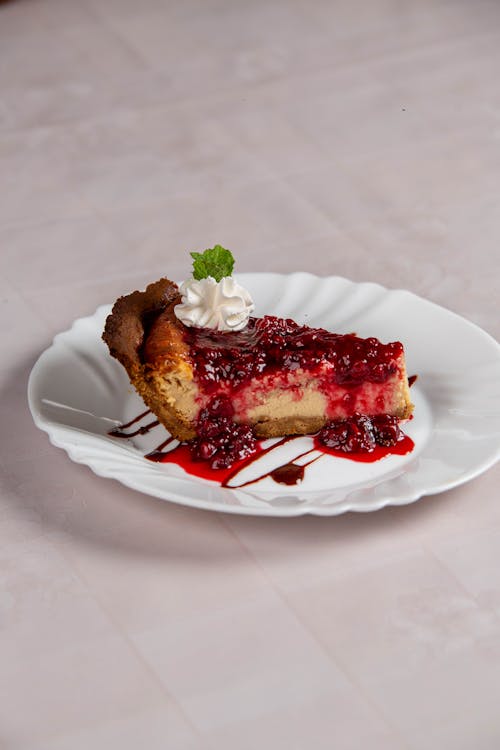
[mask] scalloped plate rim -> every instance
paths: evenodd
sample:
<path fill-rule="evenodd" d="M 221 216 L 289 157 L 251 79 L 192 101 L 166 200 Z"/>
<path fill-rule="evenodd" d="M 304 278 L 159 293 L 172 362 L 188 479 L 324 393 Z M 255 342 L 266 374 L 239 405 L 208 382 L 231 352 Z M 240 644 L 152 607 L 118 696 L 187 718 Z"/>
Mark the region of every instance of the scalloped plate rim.
<path fill-rule="evenodd" d="M 221 502 L 200 500 L 173 493 L 159 493 L 134 481 L 134 478 L 120 476 L 115 471 L 106 471 L 99 467 L 95 456 L 76 455 L 70 442 L 58 439 L 58 433 L 62 430 L 77 432 L 68 426 L 48 420 L 41 415 L 33 395 L 35 382 L 46 355 L 55 347 L 61 346 L 80 323 L 93 321 L 97 317 L 106 313 L 111 309 L 111 304 L 103 304 L 98 306 L 93 314 L 75 319 L 67 330 L 57 333 L 48 347 L 40 354 L 31 371 L 28 382 L 28 403 L 35 425 L 47 434 L 51 444 L 64 450 L 72 462 L 88 466 L 96 476 L 113 479 L 136 491 L 187 507 L 243 515 L 279 517 L 296 517 L 309 514 L 323 517 L 340 515 L 345 512 L 369 512 L 393 505 L 408 505 L 430 495 L 439 494 L 465 484 L 491 468 L 500 458 L 500 439 L 496 448 L 485 459 L 467 472 L 449 481 L 433 483 L 409 492 L 372 499 L 370 503 L 357 504 L 348 498 L 360 488 L 347 489 L 345 496 L 332 504 L 311 505 L 306 501 L 293 506 L 276 507 L 272 505 L 265 506 L 227 505 Z M 445 313 L 475 333 L 500 351 L 500 346 L 492 336 L 479 326 L 453 311 L 403 288 L 389 288 L 377 282 L 355 282 L 343 276 L 335 275 L 321 277 L 306 271 L 297 271 L 289 274 L 258 272 L 238 273 L 234 275 L 244 283 L 245 277 L 273 279 L 277 282 L 292 278 L 307 277 L 326 283 L 344 283 L 357 287 L 377 288 L 385 294 L 404 294 L 432 308 L 440 314 Z M 185 477 L 168 477 L 168 479 L 190 485 L 194 480 L 187 474 Z M 318 494 L 314 489 L 304 494 Z M 260 492 L 262 499 L 266 501 L 265 492 Z"/>

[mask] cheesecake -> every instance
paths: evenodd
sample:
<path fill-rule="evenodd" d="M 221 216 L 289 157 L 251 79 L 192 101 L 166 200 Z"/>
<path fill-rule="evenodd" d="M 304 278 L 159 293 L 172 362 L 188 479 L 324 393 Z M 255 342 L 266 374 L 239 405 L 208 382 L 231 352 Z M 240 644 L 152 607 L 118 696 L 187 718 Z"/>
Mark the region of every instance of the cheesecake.
<path fill-rule="evenodd" d="M 312 434 L 337 424 L 359 421 L 360 417 L 376 418 L 386 415 L 396 421 L 409 418 L 412 410 L 403 346 L 400 342 L 382 343 L 376 337 L 361 338 L 353 334 L 341 334 L 299 324 L 293 320 L 273 316 L 251 317 L 237 330 L 222 330 L 183 323 L 178 313 L 184 298 L 175 282 L 162 278 L 147 287 L 118 299 L 107 319 L 103 336 L 111 354 L 125 367 L 131 382 L 148 407 L 175 439 L 193 443 L 200 459 L 210 459 L 212 455 L 230 454 L 240 445 L 236 459 L 252 451 L 255 440 L 280 436 Z"/>

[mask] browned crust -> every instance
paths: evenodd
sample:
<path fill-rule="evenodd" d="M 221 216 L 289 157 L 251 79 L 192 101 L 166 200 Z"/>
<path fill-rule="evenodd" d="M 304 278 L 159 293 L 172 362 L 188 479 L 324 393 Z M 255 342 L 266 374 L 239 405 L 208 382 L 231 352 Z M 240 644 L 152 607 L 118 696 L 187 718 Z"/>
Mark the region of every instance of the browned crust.
<path fill-rule="evenodd" d="M 394 415 L 395 416 L 402 420 L 405 420 L 410 418 L 412 414 L 414 409 L 414 405 L 408 400 L 403 407 L 396 409 Z"/>
<path fill-rule="evenodd" d="M 254 431 L 257 437 L 261 439 L 280 437 L 287 435 L 301 435 L 312 434 L 319 431 L 326 423 L 326 418 L 314 417 L 309 418 L 305 417 L 288 417 L 266 421 L 258 422 L 254 425 Z"/>
<path fill-rule="evenodd" d="M 400 366 L 400 381 L 401 385 L 400 390 L 400 403 L 394 408 L 394 415 L 400 419 L 405 420 L 410 418 L 414 410 L 414 406 L 411 400 L 410 390 L 406 366 L 406 361 L 404 352 L 401 357 Z"/>
<path fill-rule="evenodd" d="M 120 297 L 115 303 L 110 314 L 107 318 L 104 331 L 102 337 L 109 348 L 111 355 L 120 361 L 130 375 L 135 375 L 142 370 L 140 351 L 144 341 L 145 323 L 147 316 L 155 312 L 160 312 L 179 295 L 177 285 L 165 277 L 151 284 L 143 291 L 135 291 L 125 296 Z"/>
<path fill-rule="evenodd" d="M 173 318 L 173 307 L 180 302 L 180 295 L 176 284 L 165 277 L 151 284 L 143 291 L 135 291 L 118 299 L 115 303 L 110 314 L 107 318 L 102 338 L 109 347 L 110 354 L 118 360 L 125 368 L 132 384 L 141 396 L 146 404 L 176 439 L 187 440 L 195 436 L 195 432 L 192 423 L 172 404 L 165 401 L 158 387 L 158 377 L 170 373 L 175 374 L 181 360 L 182 351 L 181 336 L 177 326 L 171 325 L 171 356 L 167 357 L 166 352 L 161 365 L 154 366 L 143 361 L 141 355 L 144 342 L 148 317 L 170 311 Z"/>
<path fill-rule="evenodd" d="M 145 403 L 157 417 L 173 437 L 180 441 L 187 441 L 196 437 L 196 432 L 194 424 L 191 420 L 187 419 L 185 414 L 175 407 L 175 403 L 168 402 L 163 398 L 162 393 L 155 385 L 155 379 L 144 378 L 132 383 L 142 397 Z"/>

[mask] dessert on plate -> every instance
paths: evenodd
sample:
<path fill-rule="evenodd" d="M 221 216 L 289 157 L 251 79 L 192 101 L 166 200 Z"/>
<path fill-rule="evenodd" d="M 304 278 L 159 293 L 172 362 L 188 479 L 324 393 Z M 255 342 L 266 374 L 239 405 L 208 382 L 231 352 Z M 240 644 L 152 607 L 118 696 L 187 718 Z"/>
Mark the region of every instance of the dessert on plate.
<path fill-rule="evenodd" d="M 209 461 L 214 468 L 230 466 L 254 451 L 259 438 L 319 433 L 324 445 L 346 451 L 370 451 L 377 445 L 392 445 L 402 438 L 399 422 L 410 417 L 412 410 L 403 346 L 399 341 L 385 344 L 373 337 L 364 339 L 352 334 L 338 334 L 273 316 L 252 317 L 254 307 L 250 295 L 231 275 L 234 263 L 231 253 L 218 245 L 202 253 L 192 253 L 194 260 L 193 277 L 179 286 L 165 277 L 116 301 L 106 323 L 103 338 L 112 354 L 125 367 L 131 382 L 149 408 L 175 439 L 190 444 L 194 458 Z"/>

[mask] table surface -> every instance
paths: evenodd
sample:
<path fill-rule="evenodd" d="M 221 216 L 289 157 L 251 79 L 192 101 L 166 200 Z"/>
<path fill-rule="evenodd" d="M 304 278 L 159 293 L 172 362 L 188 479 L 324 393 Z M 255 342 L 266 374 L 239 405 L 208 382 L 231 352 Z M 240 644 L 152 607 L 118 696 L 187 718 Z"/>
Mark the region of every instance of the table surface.
<path fill-rule="evenodd" d="M 21 0 L 0 4 L 0 297 L 4 314 L 0 384 L 2 398 L 0 556 L 0 747 L 10 750 L 190 749 L 357 750 L 493 750 L 500 746 L 500 507 L 498 466 L 459 489 L 374 513 L 291 519 L 237 517 L 187 509 L 134 492 L 71 461 L 34 427 L 26 403 L 26 380 L 37 357 L 74 319 L 159 276 L 185 277 L 188 251 L 222 243 L 235 251 L 239 270 L 310 271 L 409 289 L 463 315 L 498 338 L 500 215 L 500 7 L 497 1 L 283 0 L 105 0 Z"/>

